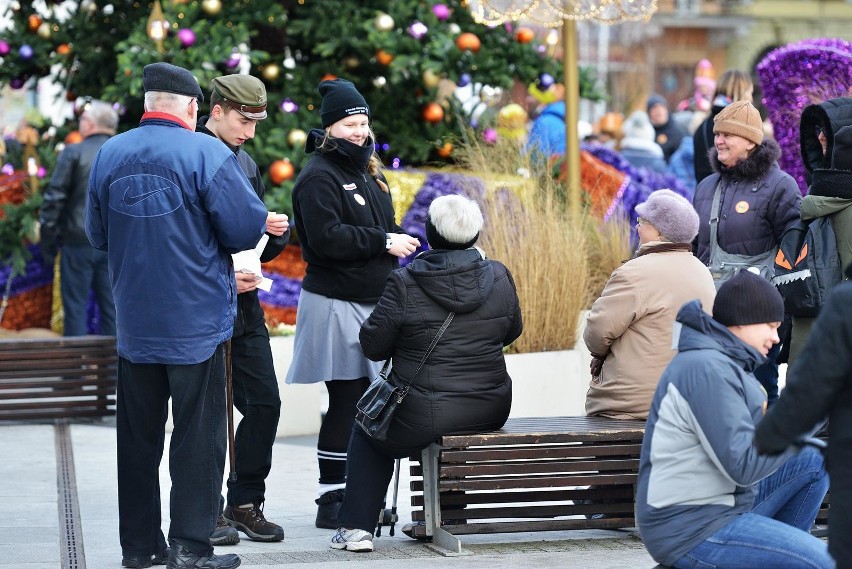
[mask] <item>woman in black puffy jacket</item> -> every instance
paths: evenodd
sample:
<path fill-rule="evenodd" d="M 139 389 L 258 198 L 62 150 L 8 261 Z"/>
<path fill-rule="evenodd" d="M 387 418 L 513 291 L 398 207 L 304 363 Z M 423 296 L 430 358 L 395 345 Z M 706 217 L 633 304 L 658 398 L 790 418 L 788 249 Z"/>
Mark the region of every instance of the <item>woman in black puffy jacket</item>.
<path fill-rule="evenodd" d="M 476 203 L 458 195 L 435 198 L 429 209 L 426 232 L 431 250 L 420 254 L 409 266 L 392 272 L 379 303 L 361 328 L 360 340 L 365 356 L 375 361 L 393 358 L 389 381 L 397 387 L 411 382 L 410 391 L 398 409 L 391 426 L 389 440 L 383 443 L 371 439 L 358 425 L 354 426 L 347 459 L 347 489 L 338 517 L 339 528 L 331 543 L 332 548 L 366 552 L 373 549 L 372 534 L 393 470 L 394 459 L 417 454 L 439 436 L 490 431 L 501 428 L 508 417 L 511 405 L 512 389 L 502 349 L 521 335 L 522 319 L 514 282 L 507 268 L 501 262 L 486 259 L 482 251 L 474 246 L 482 226 L 482 215 Z M 421 369 L 415 374 L 421 360 L 451 311 L 455 315 Z"/>

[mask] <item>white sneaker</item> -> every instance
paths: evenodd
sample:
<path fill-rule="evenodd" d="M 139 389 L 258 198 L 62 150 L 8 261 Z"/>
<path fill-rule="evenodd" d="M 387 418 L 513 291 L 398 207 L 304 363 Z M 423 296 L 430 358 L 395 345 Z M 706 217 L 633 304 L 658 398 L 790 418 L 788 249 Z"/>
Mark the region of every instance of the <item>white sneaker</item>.
<path fill-rule="evenodd" d="M 349 530 L 345 528 L 338 528 L 336 533 L 332 538 L 330 546 L 335 549 L 357 552 L 369 552 L 373 551 L 373 535 L 365 531 L 357 529 Z"/>

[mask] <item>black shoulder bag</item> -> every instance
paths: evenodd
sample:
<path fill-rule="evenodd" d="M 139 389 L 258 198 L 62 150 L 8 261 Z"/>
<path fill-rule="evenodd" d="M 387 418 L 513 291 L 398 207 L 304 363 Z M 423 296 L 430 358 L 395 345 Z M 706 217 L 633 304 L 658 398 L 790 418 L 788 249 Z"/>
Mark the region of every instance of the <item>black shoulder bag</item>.
<path fill-rule="evenodd" d="M 355 421 L 363 431 L 376 441 L 383 442 L 387 440 L 390 426 L 394 415 L 408 393 L 412 383 L 452 320 L 455 313 L 451 311 L 428 348 L 411 378 L 403 387 L 395 387 L 386 379 L 391 358 L 386 361 L 378 377 L 373 380 L 368 388 L 356 405 L 356 412 Z"/>

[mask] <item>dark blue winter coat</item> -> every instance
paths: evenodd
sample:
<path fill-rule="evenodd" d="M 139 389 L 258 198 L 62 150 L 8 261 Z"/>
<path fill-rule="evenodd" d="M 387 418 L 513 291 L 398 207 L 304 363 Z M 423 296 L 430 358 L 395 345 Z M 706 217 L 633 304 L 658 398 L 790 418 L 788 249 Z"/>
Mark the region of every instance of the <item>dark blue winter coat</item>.
<path fill-rule="evenodd" d="M 253 248 L 264 234 L 267 210 L 251 187 L 234 154 L 218 139 L 192 131 L 175 117 L 162 113 L 145 113 L 139 127 L 107 140 L 95 158 L 89 179 L 86 231 L 92 246 L 108 252 L 110 275 L 116 305 L 118 354 L 134 363 L 197 364 L 210 358 L 218 345 L 232 336 L 237 296 L 230 254 Z"/>

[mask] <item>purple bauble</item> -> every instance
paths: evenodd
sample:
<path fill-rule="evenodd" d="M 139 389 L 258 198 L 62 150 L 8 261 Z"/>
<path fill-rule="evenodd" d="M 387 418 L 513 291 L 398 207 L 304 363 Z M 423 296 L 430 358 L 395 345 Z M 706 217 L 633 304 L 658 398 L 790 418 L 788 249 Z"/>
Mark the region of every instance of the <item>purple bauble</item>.
<path fill-rule="evenodd" d="M 22 78 L 16 78 L 18 77 L 11 79 L 9 84 L 12 89 L 17 89 L 15 90 L 22 88 L 25 82 Z"/>
<path fill-rule="evenodd" d="M 0 168 L 0 173 L 4 174 L 5 175 L 10 175 L 14 174 L 14 168 L 13 164 L 7 163 Z"/>
<path fill-rule="evenodd" d="M 472 80 L 472 79 L 471 75 L 467 73 L 463 73 L 459 78 L 457 85 L 460 87 L 464 87 L 470 84 Z"/>
<path fill-rule="evenodd" d="M 451 15 L 451 11 L 449 7 L 444 4 L 437 4 L 432 7 L 432 11 L 438 20 L 443 21 L 447 20 Z"/>
<path fill-rule="evenodd" d="M 538 79 L 538 86 L 541 91 L 545 91 L 553 85 L 555 81 L 554 77 L 548 73 L 541 73 Z"/>
<path fill-rule="evenodd" d="M 33 48 L 29 44 L 24 44 L 19 48 L 18 52 L 21 59 L 27 61 L 33 58 L 34 52 Z"/>
<path fill-rule="evenodd" d="M 426 25 L 419 21 L 416 21 L 410 25 L 407 30 L 408 34 L 412 36 L 415 39 L 419 40 L 423 38 L 427 33 L 428 29 Z"/>
<path fill-rule="evenodd" d="M 491 144 L 495 144 L 498 139 L 498 134 L 496 130 L 492 128 L 486 128 L 483 132 L 483 138 L 486 143 Z"/>
<path fill-rule="evenodd" d="M 178 39 L 183 47 L 188 47 L 192 46 L 195 42 L 196 38 L 195 33 L 191 29 L 187 28 L 181 28 L 177 33 Z"/>
<path fill-rule="evenodd" d="M 37 175 L 39 178 L 43 178 L 46 176 L 47 172 L 46 168 L 43 166 L 39 166 L 37 170 Z"/>
<path fill-rule="evenodd" d="M 8 54 L 10 52 L 11 48 L 9 44 L 9 43 L 4 40 L 0 40 L 0 56 L 4 56 Z"/>
<path fill-rule="evenodd" d="M 229 57 L 225 62 L 226 67 L 229 69 L 233 69 L 237 67 L 240 63 L 241 59 L 240 55 L 237 53 L 232 53 Z"/>

